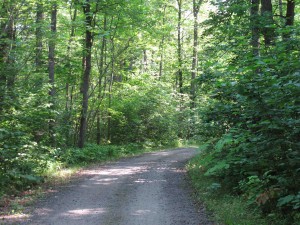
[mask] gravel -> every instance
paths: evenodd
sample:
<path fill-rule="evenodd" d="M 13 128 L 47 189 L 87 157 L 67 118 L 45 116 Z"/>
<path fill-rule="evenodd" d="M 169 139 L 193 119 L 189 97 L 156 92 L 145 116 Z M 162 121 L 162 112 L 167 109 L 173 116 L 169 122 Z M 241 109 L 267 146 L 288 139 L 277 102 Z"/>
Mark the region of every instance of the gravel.
<path fill-rule="evenodd" d="M 84 174 L 80 180 L 71 183 L 55 190 L 45 198 L 36 203 L 30 216 L 19 221 L 18 224 L 42 225 L 211 225 L 214 223 L 208 217 L 204 207 L 194 202 L 184 166 L 187 161 L 196 154 L 196 150 L 192 148 L 183 148 L 178 149 L 145 154 L 141 156 L 123 159 L 117 162 L 111 163 L 90 169 L 84 170 Z"/>

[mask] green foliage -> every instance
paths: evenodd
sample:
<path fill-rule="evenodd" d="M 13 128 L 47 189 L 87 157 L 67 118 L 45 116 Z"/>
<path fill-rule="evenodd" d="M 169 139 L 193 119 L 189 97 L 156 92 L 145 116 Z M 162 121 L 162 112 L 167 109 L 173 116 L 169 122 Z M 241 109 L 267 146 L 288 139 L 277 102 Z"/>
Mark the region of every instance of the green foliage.
<path fill-rule="evenodd" d="M 101 146 L 93 144 L 88 144 L 85 148 L 81 149 L 77 148 L 71 148 L 61 153 L 57 153 L 59 154 L 59 160 L 69 165 L 75 165 L 86 164 L 96 162 L 106 161 L 112 159 L 123 156 L 132 155 L 143 151 L 143 146 L 136 144 L 131 144 L 119 146 L 113 145 L 101 145 Z"/>
<path fill-rule="evenodd" d="M 133 79 L 125 84 L 121 84 L 122 86 L 116 94 L 110 113 L 112 117 L 112 142 L 121 144 L 128 143 L 147 143 L 156 146 L 173 144 L 177 139 L 177 132 L 178 128 L 176 123 L 177 119 L 176 106 L 176 101 L 173 97 L 168 87 L 156 80 L 150 77 L 142 77 Z"/>
<path fill-rule="evenodd" d="M 292 209 L 298 210 L 300 207 L 300 193 L 299 191 L 297 195 L 288 195 L 284 197 L 279 198 L 278 201 L 277 206 L 280 207 L 287 206 L 291 206 L 294 208 Z"/>
<path fill-rule="evenodd" d="M 178 111 L 178 100 L 173 92 L 171 81 L 175 70 L 171 65 L 174 61 L 172 55 L 167 55 L 166 61 L 172 59 L 170 63 L 166 62 L 163 79 L 157 78 L 160 53 L 166 51 L 174 52 L 173 39 L 165 37 L 172 32 L 173 26 L 177 22 L 173 20 L 176 10 L 166 7 L 166 13 L 156 8 L 161 7 L 161 1 L 119 1 L 101 2 L 91 1 L 91 8 L 93 15 L 93 27 L 87 28 L 93 33 L 92 65 L 89 83 L 89 106 L 87 114 L 88 125 L 85 139 L 90 143 L 86 149 L 73 148 L 77 145 L 80 122 L 82 81 L 81 77 L 84 69 L 83 60 L 86 55 L 83 42 L 84 38 L 85 24 L 82 1 L 57 2 L 57 32 L 54 39 L 50 29 L 52 2 L 28 1 L 21 3 L 14 0 L 1 4 L 0 10 L 0 26 L 5 28 L 0 31 L 0 196 L 6 192 L 16 193 L 43 181 L 41 176 L 52 167 L 65 164 L 75 164 L 95 162 L 139 152 L 141 146 L 149 148 L 165 145 L 175 145 L 178 141 Z M 55 73 L 53 97 L 48 94 L 52 87 L 49 81 L 48 49 L 50 40 L 55 46 Z M 157 43 L 165 38 L 165 45 L 157 48 Z M 141 63 L 145 53 L 149 60 Z M 160 24 L 166 19 L 165 25 Z"/>
<path fill-rule="evenodd" d="M 201 151 L 201 153 L 193 159 L 187 164 L 187 168 L 189 176 L 191 177 L 192 183 L 195 189 L 197 199 L 202 203 L 204 203 L 206 207 L 212 214 L 214 221 L 218 224 L 241 224 L 254 225 L 258 224 L 263 225 L 271 224 L 278 225 L 283 225 L 285 221 L 280 218 L 273 219 L 271 218 L 263 218 L 259 211 L 252 206 L 246 203 L 243 197 L 234 195 L 235 196 L 228 195 L 227 192 L 226 187 L 216 181 L 213 177 L 204 175 L 206 169 L 207 162 L 211 162 L 211 157 L 209 152 Z"/>
<path fill-rule="evenodd" d="M 299 16 L 299 5 L 295 7 L 294 25 L 286 26 L 287 4 L 277 5 L 277 1 L 271 1 L 273 7 L 272 11 L 261 14 L 263 1 L 259 1 L 260 8 L 254 15 L 252 1 L 229 0 L 225 1 L 212 0 L 208 8 L 201 4 L 199 18 L 205 18 L 207 9 L 211 9 L 209 18 L 199 26 L 199 33 L 196 78 L 191 78 L 191 64 L 194 57 L 193 36 L 194 32 L 192 2 L 182 1 L 183 19 L 181 25 L 181 65 L 178 69 L 178 39 L 176 29 L 178 25 L 176 2 L 163 0 L 143 1 L 138 0 L 90 1 L 93 20 L 92 27 L 87 28 L 83 8 L 84 1 L 58 1 L 57 34 L 53 41 L 50 26 L 52 2 L 26 1 L 22 3 L 12 0 L 0 7 L 0 26 L 6 28 L 1 30 L 0 39 L 0 194 L 10 189 L 22 190 L 42 181 L 40 176 L 48 169 L 64 163 L 73 165 L 100 161 L 138 152 L 140 146 L 150 148 L 166 145 L 177 145 L 186 139 L 205 144 L 200 147 L 207 155 L 202 159 L 198 159 L 201 170 L 207 179 L 215 179 L 208 186 L 211 191 L 222 191 L 241 196 L 269 216 L 280 211 L 292 221 L 298 219 L 300 169 L 299 160 L 300 113 Z M 84 48 L 85 30 L 92 31 L 93 41 L 89 84 L 88 102 L 82 102 L 82 74 L 86 67 L 87 53 Z M 48 50 L 49 40 L 56 44 L 55 63 L 54 96 L 49 96 L 50 85 L 48 78 Z M 84 139 L 90 144 L 83 149 L 76 149 L 81 121 L 80 117 L 84 103 L 87 110 L 87 125 Z M 182 93 L 177 93 L 179 84 L 178 73 L 179 68 L 183 76 Z M 192 85 L 196 86 L 195 97 L 191 90 Z M 45 14 L 37 19 L 39 13 Z"/>
<path fill-rule="evenodd" d="M 246 180 L 240 183 L 240 188 L 243 192 L 248 193 L 248 196 L 244 195 L 232 194 L 228 193 L 228 187 L 226 183 L 222 182 L 214 176 L 206 176 L 207 166 L 213 159 L 211 156 L 211 152 L 207 151 L 201 151 L 196 157 L 189 161 L 187 165 L 188 174 L 191 177 L 192 183 L 196 191 L 196 195 L 199 199 L 200 202 L 204 202 L 206 206 L 213 214 L 214 218 L 222 224 L 259 224 L 290 225 L 290 224 L 297 225 L 299 214 L 296 210 L 292 215 L 288 210 L 284 210 L 289 213 L 290 217 L 285 214 L 281 214 L 274 212 L 267 215 L 262 214 L 255 204 L 249 204 L 249 201 L 264 201 L 268 202 L 268 198 L 279 193 L 275 188 L 272 190 L 266 191 L 261 195 L 245 201 L 245 198 L 253 196 L 252 194 L 258 193 L 264 185 L 264 180 L 255 175 L 251 176 Z M 290 207 L 295 203 L 299 205 L 299 192 L 298 195 L 291 195 L 285 196 L 281 199 L 279 201 L 283 208 Z"/>
<path fill-rule="evenodd" d="M 206 161 L 199 161 L 204 174 L 221 184 L 222 190 L 233 195 L 239 195 L 247 199 L 248 203 L 260 209 L 266 216 L 272 216 L 274 213 L 286 217 L 287 224 L 293 224 L 299 216 L 298 210 L 299 206 L 298 196 L 300 184 L 300 156 L 299 152 L 300 120 L 300 104 L 299 100 L 300 92 L 299 84 L 300 78 L 299 49 L 295 46 L 299 45 L 299 21 L 295 20 L 294 27 L 278 27 L 272 24 L 275 37 L 271 46 L 266 44 L 259 47 L 259 54 L 255 55 L 249 40 L 253 37 L 251 20 L 245 10 L 250 9 L 247 3 L 241 5 L 239 1 L 224 1 L 216 3 L 217 11 L 211 14 L 211 19 L 204 23 L 209 26 L 205 34 L 214 36 L 203 51 L 211 56 L 203 66 L 203 74 L 198 79 L 198 84 L 202 86 L 201 99 L 206 99 L 198 109 L 203 126 L 199 127 L 198 134 L 202 140 L 208 143 L 201 148 L 206 152 Z M 262 32 L 268 22 L 262 21 L 264 17 L 258 17 L 255 25 L 259 27 L 257 31 Z M 265 35 L 260 33 L 259 42 L 263 42 Z M 289 39 L 284 38 L 283 33 L 292 34 Z M 274 17 L 274 21 L 278 19 Z"/>
<path fill-rule="evenodd" d="M 47 169 L 48 163 L 55 159 L 51 154 L 55 149 L 46 145 L 49 143 L 48 126 L 48 120 L 53 112 L 47 102 L 48 96 L 48 87 L 46 85 L 39 90 L 31 93 L 20 90 L 18 99 L 13 102 L 1 112 L 0 129 L 0 193 L 4 193 L 6 192 L 14 194 L 20 191 L 25 190 L 35 185 L 43 182 L 41 175 Z"/>

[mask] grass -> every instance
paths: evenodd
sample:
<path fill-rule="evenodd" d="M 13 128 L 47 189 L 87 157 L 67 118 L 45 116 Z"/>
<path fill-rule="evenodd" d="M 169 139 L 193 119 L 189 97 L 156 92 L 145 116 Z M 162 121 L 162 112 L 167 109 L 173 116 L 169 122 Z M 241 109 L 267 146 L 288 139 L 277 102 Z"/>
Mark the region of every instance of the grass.
<path fill-rule="evenodd" d="M 198 201 L 203 202 L 207 209 L 212 212 L 214 216 L 214 220 L 221 224 L 230 225 L 281 225 L 286 224 L 283 218 L 279 218 L 279 216 L 275 215 L 271 218 L 265 217 L 261 214 L 260 210 L 256 208 L 251 206 L 240 196 L 233 196 L 229 194 L 227 190 L 222 189 L 214 179 L 210 177 L 204 176 L 205 170 L 204 166 L 209 158 L 204 158 L 209 156 L 202 155 L 200 154 L 194 158 L 188 163 L 187 168 L 190 177 L 194 188 L 196 192 L 196 197 Z"/>

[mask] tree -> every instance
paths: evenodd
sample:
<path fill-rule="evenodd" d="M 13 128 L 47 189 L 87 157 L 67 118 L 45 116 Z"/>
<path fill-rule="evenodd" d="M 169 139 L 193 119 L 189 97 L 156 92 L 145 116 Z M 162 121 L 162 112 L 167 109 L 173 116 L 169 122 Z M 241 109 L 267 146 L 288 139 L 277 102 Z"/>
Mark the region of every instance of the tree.
<path fill-rule="evenodd" d="M 160 53 L 159 68 L 159 78 L 161 78 L 163 74 L 163 69 L 164 53 L 165 38 L 165 34 L 163 34 L 160 42 L 159 49 Z M 163 13 L 162 26 L 165 27 L 166 21 L 166 11 L 167 5 L 164 5 L 163 8 Z"/>
<path fill-rule="evenodd" d="M 259 0 L 252 0 L 251 3 L 250 15 L 251 25 L 251 32 L 252 32 L 251 36 L 251 41 L 253 56 L 257 57 L 258 55 L 259 57 L 259 26 L 258 26 Z"/>
<path fill-rule="evenodd" d="M 176 80 L 176 86 L 178 86 L 179 93 L 182 94 L 183 94 L 183 68 L 182 49 L 182 10 L 182 6 L 183 0 L 177 0 L 178 13 L 177 24 L 177 50 L 178 68 Z"/>
<path fill-rule="evenodd" d="M 295 9 L 295 0 L 287 0 L 286 14 L 285 19 L 286 23 L 285 21 L 285 27 L 293 26 L 294 25 Z M 287 39 L 291 37 L 291 33 L 289 30 L 283 37 L 286 39 Z"/>
<path fill-rule="evenodd" d="M 272 44 L 274 37 L 274 29 L 273 10 L 272 1 L 270 0 L 261 0 L 261 15 L 263 19 L 259 21 L 263 22 L 262 23 L 262 31 L 264 38 L 265 45 L 268 46 Z"/>
<path fill-rule="evenodd" d="M 51 35 L 49 43 L 49 50 L 48 59 L 49 63 L 48 64 L 49 77 L 50 91 L 49 89 L 50 103 L 51 105 L 50 110 L 54 110 L 55 106 L 55 53 L 56 39 L 55 41 L 56 34 L 57 14 L 57 3 L 55 0 L 52 4 L 51 15 Z M 50 144 L 51 145 L 55 145 L 54 130 L 54 121 L 55 119 L 52 115 L 49 124 Z"/>
<path fill-rule="evenodd" d="M 87 125 L 87 118 L 88 106 L 89 92 L 88 94 L 89 89 L 89 85 L 90 77 L 92 66 L 92 51 L 93 39 L 92 30 L 91 30 L 93 26 L 92 23 L 93 18 L 91 8 L 90 0 L 86 0 L 83 5 L 83 9 L 85 17 L 85 39 L 84 43 L 83 62 L 83 73 L 81 90 L 82 96 L 82 103 L 80 123 L 79 136 L 78 147 L 82 148 L 84 147 Z"/>
<path fill-rule="evenodd" d="M 43 31 L 44 13 L 44 8 L 43 3 L 42 1 L 38 1 L 36 4 L 36 29 L 35 33 L 36 37 L 36 41 L 35 58 L 36 71 L 39 73 L 43 65 L 43 50 Z"/>
<path fill-rule="evenodd" d="M 208 161 L 209 175 L 215 176 L 220 183 L 225 183 L 248 196 L 258 196 L 276 185 L 284 189 L 274 201 L 273 209 L 282 203 L 284 209 L 293 208 L 294 200 L 283 205 L 285 196 L 297 196 L 295 191 L 297 186 L 293 180 L 297 180 L 296 166 L 299 131 L 299 102 L 298 97 L 299 69 L 299 20 L 296 2 L 291 0 L 283 1 L 259 0 L 243 1 L 237 0 L 213 1 L 210 13 L 200 9 L 210 2 L 199 0 L 188 1 L 180 0 L 122 0 L 100 1 L 90 0 L 48 1 L 26 1 L 4 0 L 0 4 L 0 69 L 0 187 L 4 187 L 9 182 L 16 185 L 21 178 L 29 182 L 25 175 L 40 173 L 49 160 L 62 160 L 65 152 L 74 152 L 64 149 L 76 146 L 82 148 L 88 143 L 102 145 L 115 144 L 162 145 L 190 138 L 199 142 L 208 141 L 211 157 Z M 242 185 L 253 173 L 263 182 L 253 193 Z M 75 150 L 84 155 L 84 150 Z M 205 17 L 209 18 L 200 23 Z"/>
<path fill-rule="evenodd" d="M 293 86 L 299 81 L 299 66 L 298 61 L 299 53 L 295 44 L 299 42 L 299 36 L 294 31 L 300 26 L 295 22 L 290 26 L 286 26 L 286 19 L 294 16 L 285 16 L 285 24 L 278 15 L 290 14 L 287 1 L 287 8 L 273 7 L 274 1 L 258 1 L 252 0 L 249 5 L 246 1 L 218 1 L 216 7 L 206 22 L 205 38 L 209 41 L 202 54 L 210 54 L 203 66 L 204 72 L 197 82 L 202 87 L 198 94 L 202 100 L 197 108 L 202 121 L 198 131 L 199 141 L 207 136 L 205 146 L 207 158 L 202 159 L 205 164 L 205 175 L 209 176 L 221 185 L 222 192 L 230 192 L 236 190 L 235 194 L 246 196 L 253 207 L 259 208 L 265 214 L 282 212 L 286 218 L 287 224 L 292 224 L 297 218 L 297 197 L 299 182 L 294 180 L 299 180 L 295 163 L 298 158 L 297 147 L 299 132 L 295 127 L 299 126 L 299 115 L 295 115 L 299 108 L 299 103 L 298 99 L 299 89 Z M 281 34 L 289 34 L 291 38 L 283 38 Z M 293 57 L 289 54 L 293 52 Z M 289 215 L 285 214 L 289 210 Z M 273 191 L 274 195 L 269 193 Z"/>
<path fill-rule="evenodd" d="M 102 99 L 103 95 L 102 94 L 103 90 L 102 84 L 105 73 L 104 68 L 105 60 L 104 55 L 105 57 L 106 44 L 107 40 L 105 35 L 103 35 L 102 40 L 100 52 L 100 59 L 98 67 L 99 68 L 98 91 L 98 98 L 97 117 L 97 135 L 96 139 L 98 146 L 101 142 L 101 123 L 100 125 L 101 119 L 100 110 L 100 106 Z M 107 16 L 108 15 L 104 14 L 103 23 L 103 29 L 105 33 L 107 30 Z"/>
<path fill-rule="evenodd" d="M 191 77 L 190 97 L 191 99 L 191 107 L 192 109 L 195 108 L 196 88 L 195 83 L 195 79 L 197 75 L 198 65 L 198 16 L 201 3 L 202 5 L 202 0 L 193 0 L 193 16 L 194 20 L 193 39 L 193 51 L 192 58 Z"/>
<path fill-rule="evenodd" d="M 14 59 L 13 52 L 15 48 L 16 37 L 16 33 L 15 22 L 17 16 L 16 13 L 16 8 L 17 4 L 13 1 L 4 1 L 0 10 L 0 17 L 4 19 L 0 23 L 0 27 L 1 31 L 0 36 L 0 114 L 4 109 L 7 102 L 9 106 L 9 101 L 13 99 L 14 93 L 14 88 L 16 73 L 14 65 Z"/>

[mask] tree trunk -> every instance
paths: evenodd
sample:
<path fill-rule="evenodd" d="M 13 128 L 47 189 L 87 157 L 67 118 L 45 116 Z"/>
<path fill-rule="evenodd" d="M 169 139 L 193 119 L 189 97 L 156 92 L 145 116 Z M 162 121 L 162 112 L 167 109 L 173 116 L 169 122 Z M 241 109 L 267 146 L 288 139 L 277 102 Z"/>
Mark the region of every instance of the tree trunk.
<path fill-rule="evenodd" d="M 35 56 L 35 60 L 36 72 L 40 72 L 43 62 L 42 58 L 43 42 L 43 27 L 42 29 L 44 18 L 44 8 L 42 3 L 38 2 L 37 1 L 36 10 L 36 29 L 35 33 L 36 37 L 36 43 Z"/>
<path fill-rule="evenodd" d="M 288 26 L 292 26 L 294 25 L 295 9 L 295 0 L 287 0 L 287 4 L 286 17 L 286 21 L 285 25 Z"/>
<path fill-rule="evenodd" d="M 163 68 L 164 52 L 164 46 L 165 38 L 165 34 L 163 34 L 159 47 L 160 56 L 159 67 L 159 80 L 162 77 L 163 73 Z M 165 22 L 166 18 L 165 19 L 166 13 L 166 5 L 164 5 L 163 15 L 163 19 L 162 23 L 163 27 L 165 26 Z"/>
<path fill-rule="evenodd" d="M 115 50 L 114 45 L 114 41 L 113 39 L 114 37 L 111 38 L 112 50 L 111 48 L 112 55 L 111 70 L 111 74 L 109 82 L 109 87 L 108 93 L 109 91 L 108 102 L 108 109 L 109 109 L 108 113 L 107 130 L 107 140 L 109 144 L 111 141 L 112 134 L 111 133 L 111 115 L 110 110 L 112 103 L 112 91 L 114 75 L 114 62 L 115 58 L 114 53 Z"/>
<path fill-rule="evenodd" d="M 278 0 L 279 14 L 281 19 L 283 16 L 283 5 L 282 0 Z"/>
<path fill-rule="evenodd" d="M 295 9 L 295 0 L 287 0 L 286 14 L 285 19 L 286 17 L 285 26 L 285 27 L 292 26 L 294 25 Z M 286 33 L 283 34 L 283 39 L 287 40 L 290 39 L 291 35 L 291 30 L 287 30 Z"/>
<path fill-rule="evenodd" d="M 202 0 L 196 1 L 197 0 L 193 0 L 193 14 L 194 20 L 193 39 L 193 48 L 192 61 L 191 76 L 190 93 L 191 105 L 191 109 L 195 108 L 196 88 L 195 81 L 196 75 L 197 77 L 198 63 L 198 17 L 200 6 L 202 2 Z"/>
<path fill-rule="evenodd" d="M 182 34 L 181 30 L 182 16 L 182 0 L 177 0 L 178 8 L 178 15 L 177 38 L 177 51 L 178 63 L 178 67 L 176 83 L 178 83 L 178 87 L 180 95 L 181 94 L 183 94 L 183 73 L 182 68 L 183 64 L 182 55 L 182 39 L 181 34 Z"/>
<path fill-rule="evenodd" d="M 97 144 L 99 145 L 101 142 L 101 122 L 100 107 L 102 88 L 102 81 L 104 74 L 104 57 L 106 45 L 106 38 L 104 35 L 102 38 L 102 43 L 100 53 L 100 59 L 99 72 L 98 89 L 99 87 L 98 94 L 98 99 L 97 118 Z M 104 31 L 108 30 L 107 29 L 107 19 L 106 15 L 104 15 L 103 28 Z"/>
<path fill-rule="evenodd" d="M 51 108 L 50 106 L 51 114 L 49 125 L 50 144 L 55 147 L 55 139 L 54 135 L 55 131 L 54 132 L 55 120 L 54 115 L 52 111 L 54 110 L 55 106 L 55 50 L 56 34 L 57 14 L 57 4 L 58 3 L 54 2 L 51 7 L 52 7 L 51 14 L 51 36 L 49 41 L 49 45 L 48 66 L 50 90 L 49 91 L 50 100 Z"/>
<path fill-rule="evenodd" d="M 89 84 L 91 69 L 91 61 L 92 57 L 91 53 L 92 47 L 92 30 L 91 32 L 92 24 L 92 15 L 91 9 L 90 0 L 86 0 L 83 6 L 83 10 L 85 15 L 85 40 L 84 45 L 83 66 L 83 76 L 81 89 L 82 97 L 82 105 L 80 123 L 79 134 L 78 147 L 83 149 L 85 142 L 87 126 L 88 98 Z"/>
<path fill-rule="evenodd" d="M 263 18 L 263 26 L 262 31 L 264 38 L 265 46 L 267 46 L 271 45 L 274 41 L 275 34 L 274 31 L 275 29 L 271 26 L 274 26 L 273 14 L 272 7 L 272 1 L 270 0 L 261 0 L 261 14 Z"/>
<path fill-rule="evenodd" d="M 111 143 L 111 136 L 112 138 L 111 129 L 111 114 L 109 110 L 108 112 L 107 129 L 107 142 L 110 143 Z M 109 94 L 108 99 L 109 97 L 108 102 L 108 109 L 110 110 L 112 103 L 112 94 L 113 78 L 113 71 L 112 71 L 109 84 Z"/>
<path fill-rule="evenodd" d="M 163 69 L 164 53 L 164 48 L 163 44 L 164 46 L 164 41 L 165 37 L 163 36 L 161 41 L 160 50 L 160 54 L 159 69 L 159 79 L 162 77 L 163 73 Z"/>
<path fill-rule="evenodd" d="M 259 8 L 259 0 L 251 0 L 251 12 L 250 10 L 251 18 L 250 16 L 251 24 L 251 33 L 252 31 L 251 43 L 253 55 L 254 57 L 259 56 L 259 28 L 258 24 Z"/>
<path fill-rule="evenodd" d="M 0 43 L 0 115 L 4 108 L 4 105 L 6 89 L 6 73 L 5 69 L 6 47 L 6 36 L 4 32 L 3 31 L 3 24 L 1 24 L 2 26 L 1 25 Z"/>
<path fill-rule="evenodd" d="M 8 37 L 11 43 L 9 47 L 9 53 L 6 64 L 7 64 L 7 97 L 10 101 L 14 100 L 16 95 L 14 90 L 15 82 L 17 71 L 15 65 L 15 55 L 14 57 L 15 51 L 14 53 L 16 46 L 16 34 L 15 21 L 14 15 L 12 15 L 9 22 L 8 31 Z"/>
<path fill-rule="evenodd" d="M 0 29 L 1 27 L 0 34 L 0 114 L 4 109 L 5 103 L 6 83 L 6 78 L 7 80 L 6 73 L 6 62 L 8 50 L 8 28 L 7 30 L 8 25 L 8 21 L 4 19 L 0 21 Z M 6 7 L 8 3 L 5 1 L 1 4 L 0 13 L 0 18 L 8 18 L 8 14 L 6 8 Z"/>
<path fill-rule="evenodd" d="M 12 56 L 15 45 L 16 34 L 15 23 L 15 12 L 11 8 L 11 3 L 4 1 L 2 4 L 0 11 L 0 18 L 3 18 L 3 20 L 0 20 L 0 60 L 0 114 L 4 109 L 7 104 L 6 101 L 7 96 L 11 100 L 15 94 L 13 89 L 15 80 L 16 73 L 14 64 L 15 62 Z"/>
<path fill-rule="evenodd" d="M 66 97 L 65 110 L 66 115 L 65 117 L 66 127 L 65 134 L 66 142 L 67 146 L 71 145 L 71 141 L 70 139 L 71 135 L 70 130 L 70 126 L 72 125 L 71 121 L 73 106 L 73 96 L 74 88 L 72 85 L 70 88 L 70 82 L 71 78 L 73 75 L 71 61 L 71 47 L 75 33 L 75 27 L 74 22 L 76 21 L 77 15 L 77 9 L 75 5 L 73 15 L 72 14 L 72 4 L 70 7 L 70 15 L 72 23 L 70 35 L 68 42 L 67 51 L 67 62 L 66 66 L 68 71 L 67 72 L 67 77 L 65 95 L 66 93 L 65 99 Z"/>

